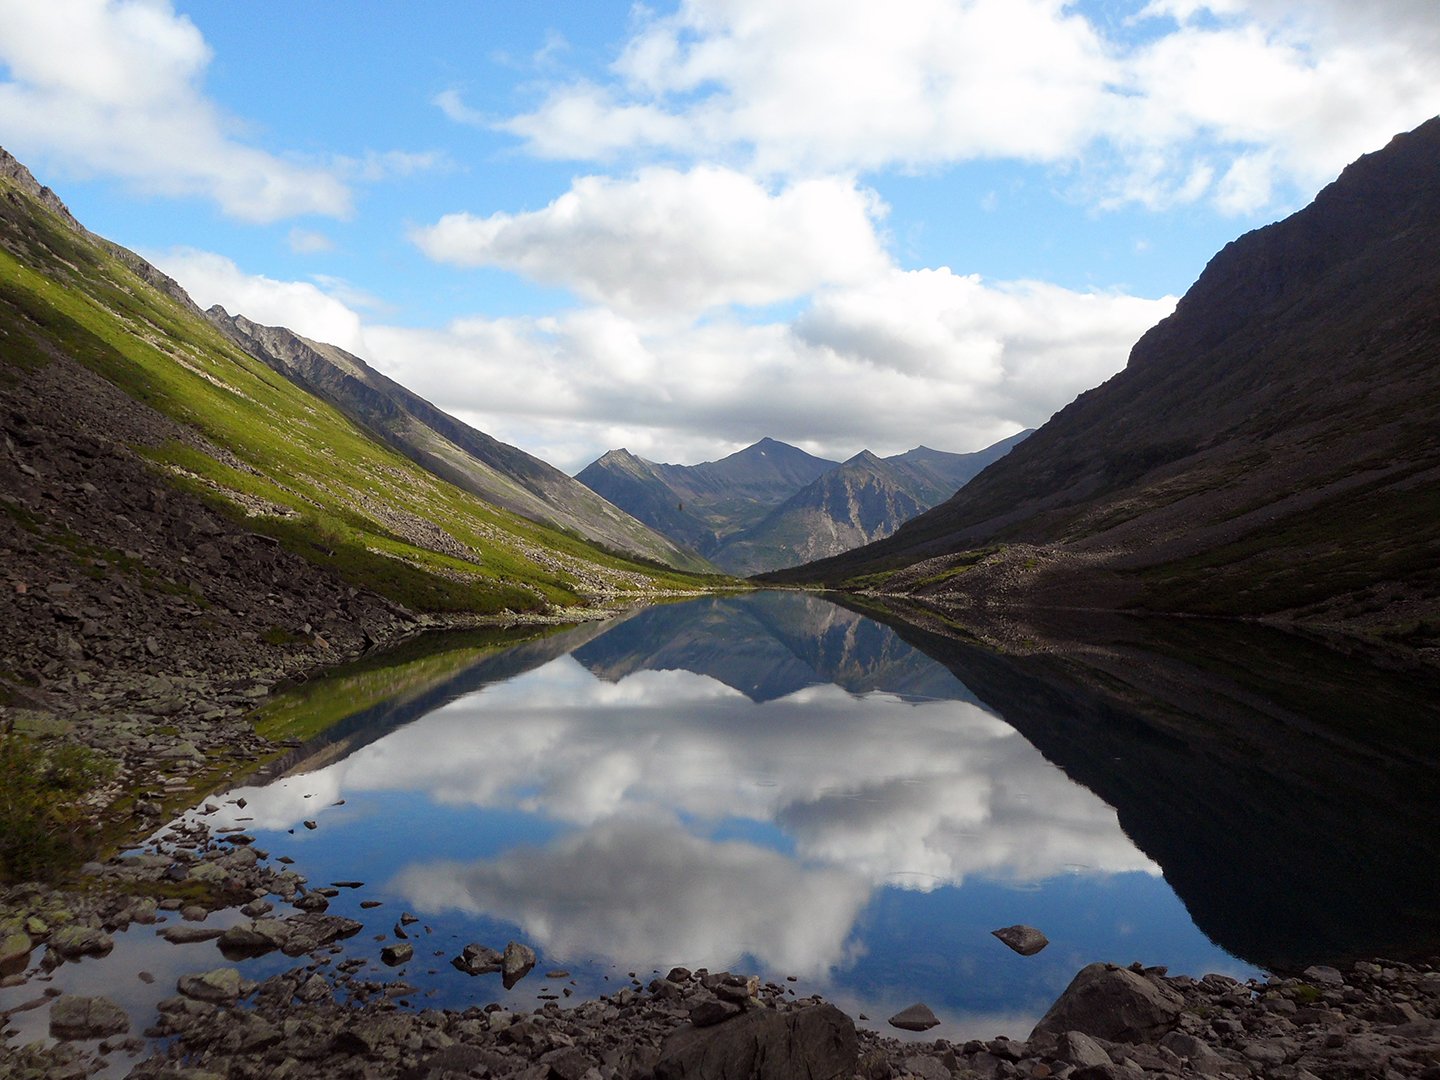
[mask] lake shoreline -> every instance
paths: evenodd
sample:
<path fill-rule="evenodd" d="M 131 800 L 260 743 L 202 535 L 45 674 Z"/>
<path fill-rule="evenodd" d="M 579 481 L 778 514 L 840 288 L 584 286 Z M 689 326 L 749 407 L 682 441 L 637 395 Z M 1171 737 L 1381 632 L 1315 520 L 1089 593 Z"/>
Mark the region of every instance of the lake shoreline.
<path fill-rule="evenodd" d="M 6 890 L 7 908 L 23 907 L 36 937 L 24 965 L 37 992 L 3 1017 L 48 1007 L 53 1046 L 4 1044 L 0 1064 L 13 1077 L 86 1076 L 117 1064 L 144 1080 L 302 1076 L 320 1067 L 327 1077 L 597 1077 L 654 1078 L 810 1075 L 844 1077 L 1038 1077 L 1075 1078 L 1237 1076 L 1286 1078 L 1370 1076 L 1433 1077 L 1440 1068 L 1440 966 L 1362 960 L 1341 971 L 1323 966 L 1245 983 L 1222 975 L 1170 976 L 1164 968 L 1092 964 L 1082 971 L 1033 1032 L 998 1032 L 990 1039 L 903 1041 L 857 1023 L 817 995 L 797 1000 L 786 986 L 743 975 L 679 968 L 631 981 L 611 994 L 517 1011 L 497 1006 L 424 1010 L 411 1005 L 404 971 L 415 946 L 397 936 L 394 970 L 336 959 L 340 943 L 360 925 L 325 912 L 325 893 L 233 833 L 215 836 L 198 820 L 181 826 L 169 849 L 90 864 L 80 906 L 60 909 L 76 897 L 23 886 Z M 218 939 L 214 968 L 182 978 L 151 1018 L 125 1017 L 109 1000 L 44 994 L 39 984 L 61 963 L 105 963 L 110 931 L 159 922 L 167 940 Z M 295 959 L 293 968 L 251 983 L 229 961 L 278 949 Z M 248 917 L 224 932 L 206 930 L 205 917 L 241 905 Z M 770 1061 L 771 1072 L 724 1072 L 747 1057 Z"/>
<path fill-rule="evenodd" d="M 404 1006 L 404 983 L 363 970 L 333 982 L 329 969 L 333 940 L 302 952 L 309 962 L 264 982 L 239 1002 L 173 995 L 150 1030 L 172 1037 L 190 1065 L 222 1075 L 284 1076 L 313 1069 L 317 1047 L 328 1068 L 337 1061 L 353 1076 L 426 1075 L 425 1063 L 471 1060 L 498 1075 L 566 1075 L 584 1056 L 600 1076 L 617 1045 L 633 1051 L 613 1075 L 654 1075 L 664 1041 L 689 1023 L 689 1010 L 711 1000 L 714 988 L 692 978 L 672 987 L 634 986 L 623 1004 L 605 998 L 491 1021 L 499 1010 L 418 1010 Z M 1224 1074 L 1287 1077 L 1370 1074 L 1346 1057 L 1354 1047 L 1415 1063 L 1417 1069 L 1395 1075 L 1420 1076 L 1440 1066 L 1423 1042 L 1440 1043 L 1434 964 L 1347 963 L 1339 985 L 1281 979 L 1271 985 L 1173 979 L 1152 968 L 1130 974 L 1181 996 L 1194 1019 L 1151 1040 L 1022 1044 L 1018 1038 L 939 1044 L 900 1043 L 864 1029 L 857 1036 L 857 1064 L 846 1076 L 957 1075 L 1138 1076 L 1127 1060 L 1159 1076 Z M 286 943 L 294 949 L 344 929 L 344 921 L 325 921 L 323 895 L 286 866 L 274 866 L 238 833 L 212 836 L 202 827 L 178 838 L 189 857 L 170 849 L 88 865 L 73 889 L 18 885 L 4 890 L 0 926 L 12 979 L 45 978 L 47 967 L 103 952 L 109 931 L 164 918 L 166 930 L 201 929 L 206 915 L 244 911 L 247 918 L 284 922 L 260 907 L 277 899 L 308 918 Z M 195 735 L 161 735 L 164 745 L 189 742 L 201 757 L 162 758 L 166 776 L 189 780 L 128 819 L 130 841 L 154 832 L 170 804 L 194 805 L 200 796 L 277 749 L 251 731 L 245 718 L 274 686 L 262 679 L 239 691 L 224 718 L 185 717 L 157 708 L 144 721 L 161 727 L 193 722 Z M 82 1075 L 100 1060 L 92 1052 L 98 1036 L 42 1052 L 5 1043 L 3 1063 L 21 1077 L 34 1057 L 35 1076 Z M 119 1055 L 146 1051 L 129 1028 L 105 1037 Z M 757 995 L 758 1009 L 789 1015 L 795 1003 L 772 991 Z M 175 1061 L 151 1060 L 137 1076 L 176 1076 Z M 358 983 L 366 1001 L 354 1006 L 333 1004 L 336 995 Z M 86 1007 L 77 1027 L 103 1021 L 104 1006 Z M 206 772 L 202 758 L 214 759 L 216 745 L 224 750 L 223 771 Z M 269 1024 L 236 1043 L 235 1033 L 251 1027 L 253 1015 Z M 42 993 L 19 1007 L 54 1007 Z M 130 719 L 140 714 L 144 699 L 128 702 Z M 548 622 L 575 622 L 566 611 Z M 306 985 L 317 1000 L 296 998 Z M 453 1059 L 434 1057 L 456 1046 Z M 70 737 L 91 729 L 77 724 Z"/>

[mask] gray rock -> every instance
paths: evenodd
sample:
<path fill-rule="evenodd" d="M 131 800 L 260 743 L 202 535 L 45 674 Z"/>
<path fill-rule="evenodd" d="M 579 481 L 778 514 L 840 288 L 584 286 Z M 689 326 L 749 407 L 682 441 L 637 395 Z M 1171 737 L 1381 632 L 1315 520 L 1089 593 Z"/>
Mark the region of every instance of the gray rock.
<path fill-rule="evenodd" d="M 891 1017 L 887 1022 L 892 1026 L 903 1030 L 918 1031 L 924 1031 L 939 1025 L 940 1022 L 931 1009 L 923 1003 L 915 1003 Z"/>
<path fill-rule="evenodd" d="M 523 944 L 512 941 L 507 944 L 503 954 L 501 971 L 503 985 L 508 991 L 536 966 L 537 958 L 534 950 Z"/>
<path fill-rule="evenodd" d="M 34 944 L 30 936 L 20 929 L 0 935 L 0 975 L 20 972 L 26 969 Z"/>
<path fill-rule="evenodd" d="M 107 954 L 112 950 L 114 943 L 112 938 L 101 929 L 79 926 L 68 926 L 56 931 L 51 937 L 50 945 L 63 959 L 72 960 L 87 955 L 102 956 Z"/>
<path fill-rule="evenodd" d="M 1048 938 L 1036 928 L 1021 924 L 1017 924 L 992 931 L 993 935 L 1021 956 L 1031 956 L 1044 949 L 1049 943 Z"/>
<path fill-rule="evenodd" d="M 1093 1066 L 1107 1066 L 1112 1063 L 1108 1051 L 1094 1039 L 1080 1031 L 1067 1031 L 1060 1036 L 1055 1056 L 1064 1061 L 1078 1068 Z"/>
<path fill-rule="evenodd" d="M 221 938 L 228 932 L 218 928 L 180 925 L 166 927 L 158 932 L 158 936 L 172 944 L 194 944 Z"/>
<path fill-rule="evenodd" d="M 1344 978 L 1342 973 L 1333 967 L 1322 965 L 1314 965 L 1304 970 L 1303 975 L 1305 979 L 1314 984 L 1337 986 L 1344 984 Z"/>
<path fill-rule="evenodd" d="M 683 1026 L 666 1038 L 654 1067 L 654 1080 L 795 1080 L 839 1080 L 853 1075 L 858 1058 L 858 1038 L 852 1021 L 835 1007 L 827 1004 L 786 1012 L 764 1009 L 751 1010 L 723 1024 L 706 1028 Z"/>
<path fill-rule="evenodd" d="M 923 1055 L 915 1055 L 904 1059 L 903 1064 L 906 1072 L 919 1080 L 952 1080 L 953 1074 L 940 1060 L 934 1057 Z"/>
<path fill-rule="evenodd" d="M 284 947 L 290 939 L 290 929 L 284 921 L 276 919 L 254 919 L 244 923 L 239 923 L 216 935 L 219 939 L 218 945 L 223 954 L 230 958 L 256 956 Z"/>
<path fill-rule="evenodd" d="M 696 1004 L 689 1012 L 690 1022 L 697 1028 L 713 1026 L 738 1015 L 742 1012 L 741 1006 L 735 1003 L 714 998 L 708 998 Z"/>
<path fill-rule="evenodd" d="M 104 997 L 90 997 L 78 995 L 62 995 L 52 1002 L 49 1017 L 49 1031 L 51 1036 L 58 1039 L 89 1039 L 102 1038 L 128 1031 L 130 1024 L 129 1017 L 121 1007 Z"/>
<path fill-rule="evenodd" d="M 461 954 L 451 960 L 452 966 L 470 975 L 479 975 L 501 972 L 503 965 L 503 955 L 496 950 L 477 943 L 471 943 L 464 947 Z"/>
<path fill-rule="evenodd" d="M 383 947 L 380 954 L 382 962 L 388 966 L 398 966 L 411 960 L 414 955 L 414 947 L 408 943 L 395 943 Z"/>
<path fill-rule="evenodd" d="M 216 1003 L 234 1003 L 254 986 L 248 983 L 236 968 L 224 967 L 197 975 L 180 976 L 176 984 L 180 994 L 197 1001 Z"/>
<path fill-rule="evenodd" d="M 1139 973 L 1095 962 L 1082 969 L 1033 1030 L 1030 1038 L 1076 1031 L 1109 1041 L 1140 1042 L 1156 1039 L 1174 1026 L 1183 1008 L 1183 999 L 1170 988 L 1158 985 Z"/>

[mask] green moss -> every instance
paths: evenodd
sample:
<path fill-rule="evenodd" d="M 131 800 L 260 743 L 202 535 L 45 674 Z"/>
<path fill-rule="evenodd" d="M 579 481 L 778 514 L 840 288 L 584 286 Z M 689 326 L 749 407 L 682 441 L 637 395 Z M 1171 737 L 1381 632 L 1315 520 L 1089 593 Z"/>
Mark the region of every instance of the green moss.
<path fill-rule="evenodd" d="M 114 773 L 115 763 L 89 748 L 70 743 L 34 739 L 11 732 L 0 735 L 0 882 L 47 878 L 81 862 L 92 850 L 98 834 L 92 815 L 79 799 Z"/>

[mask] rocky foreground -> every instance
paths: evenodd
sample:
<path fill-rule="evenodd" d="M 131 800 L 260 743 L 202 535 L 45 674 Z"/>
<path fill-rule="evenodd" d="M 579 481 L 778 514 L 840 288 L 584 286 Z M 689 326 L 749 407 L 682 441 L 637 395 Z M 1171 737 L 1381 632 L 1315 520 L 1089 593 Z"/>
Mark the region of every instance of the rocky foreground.
<path fill-rule="evenodd" d="M 1294 976 L 1242 983 L 1222 975 L 1168 976 L 1164 969 L 1093 964 L 1082 970 L 1025 1040 L 904 1042 L 862 1029 L 836 1007 L 753 976 L 680 968 L 584 1003 L 552 1000 L 530 1012 L 512 1012 L 496 1004 L 462 1010 L 412 1009 L 403 966 L 414 955 L 404 915 L 381 958 L 395 969 L 384 976 L 362 959 L 342 959 L 343 942 L 362 924 L 326 911 L 333 888 L 312 887 L 291 866 L 257 851 L 243 833 L 212 838 L 202 822 L 176 826 L 166 847 L 86 867 L 89 889 L 62 895 L 37 885 L 14 886 L 3 894 L 0 964 L 6 986 L 34 985 L 36 993 L 5 1013 L 0 1077 L 78 1078 L 101 1072 L 157 1080 L 323 1077 L 356 1078 L 516 1077 L 531 1080 L 825 1078 L 1118 1078 L 1211 1076 L 1305 1078 L 1440 1078 L 1440 966 L 1359 962 L 1342 971 L 1316 965 Z M 108 953 L 116 930 L 161 921 L 160 935 L 175 944 L 214 941 L 227 964 L 182 977 L 145 1027 L 111 1000 L 41 989 L 45 976 L 62 964 Z M 472 944 L 451 961 L 464 972 L 502 976 L 507 987 L 529 974 L 536 957 L 513 942 L 504 952 Z M 46 1006 L 53 1045 L 12 1046 L 12 1016 Z M 275 951 L 297 959 L 296 966 L 256 984 L 231 963 Z M 919 1003 L 890 1020 L 895 1026 L 922 1031 L 936 1022 Z M 208 914 L 237 907 L 246 919 L 222 929 L 203 925 Z"/>

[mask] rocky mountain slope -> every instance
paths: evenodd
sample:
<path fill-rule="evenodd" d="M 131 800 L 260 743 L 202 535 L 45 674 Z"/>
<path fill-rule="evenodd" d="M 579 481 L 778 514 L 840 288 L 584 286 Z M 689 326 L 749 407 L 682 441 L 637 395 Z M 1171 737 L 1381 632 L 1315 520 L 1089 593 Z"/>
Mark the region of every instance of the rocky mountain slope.
<path fill-rule="evenodd" d="M 1243 236 L 1218 253 L 1172 315 L 1139 339 L 1123 372 L 1076 401 L 946 502 L 874 545 L 776 578 L 938 596 L 969 604 L 1001 601 L 1283 617 L 1373 630 L 1420 644 L 1434 643 L 1440 618 L 1440 261 L 1440 128 L 1440 117 L 1355 162 L 1308 207 L 1283 221 Z"/>
<path fill-rule="evenodd" d="M 702 572 L 713 569 L 703 560 L 643 524 L 549 464 L 461 422 L 341 348 L 302 337 L 287 328 L 263 326 L 216 305 L 205 314 L 233 343 L 321 398 L 427 470 L 493 504 L 540 523 L 575 534 L 617 552 L 674 567 Z"/>
<path fill-rule="evenodd" d="M 891 534 L 902 522 L 941 501 L 1031 433 L 1027 430 L 973 454 L 953 454 L 922 447 L 883 460 L 866 450 L 842 464 L 815 457 L 769 437 L 720 461 L 684 466 L 652 463 L 625 450 L 612 450 L 582 471 L 576 478 L 653 528 L 691 547 L 729 573 L 748 575 L 830 555 Z"/>
<path fill-rule="evenodd" d="M 824 474 L 780 504 L 755 525 L 726 539 L 710 556 L 714 562 L 734 574 L 749 575 L 795 565 L 838 554 L 893 534 L 902 524 L 952 495 L 956 490 L 1030 434 L 1028 430 L 972 454 L 953 454 L 922 447 L 883 460 L 866 450 Z"/>
<path fill-rule="evenodd" d="M 623 449 L 610 451 L 578 473 L 576 479 L 653 528 L 705 555 L 718 547 L 723 538 L 758 522 L 769 510 L 837 464 L 768 437 L 723 459 L 691 466 L 653 463 Z"/>
<path fill-rule="evenodd" d="M 22 704 L 85 710 L 173 705 L 173 730 L 204 714 L 222 715 L 243 688 L 355 652 L 433 613 L 503 616 L 582 605 L 592 597 L 694 586 L 694 580 L 636 564 L 504 511 L 425 472 L 335 410 L 226 340 L 175 283 L 136 256 L 88 232 L 14 159 L 0 152 L 0 585 L 10 617 L 0 621 L 0 709 Z"/>

